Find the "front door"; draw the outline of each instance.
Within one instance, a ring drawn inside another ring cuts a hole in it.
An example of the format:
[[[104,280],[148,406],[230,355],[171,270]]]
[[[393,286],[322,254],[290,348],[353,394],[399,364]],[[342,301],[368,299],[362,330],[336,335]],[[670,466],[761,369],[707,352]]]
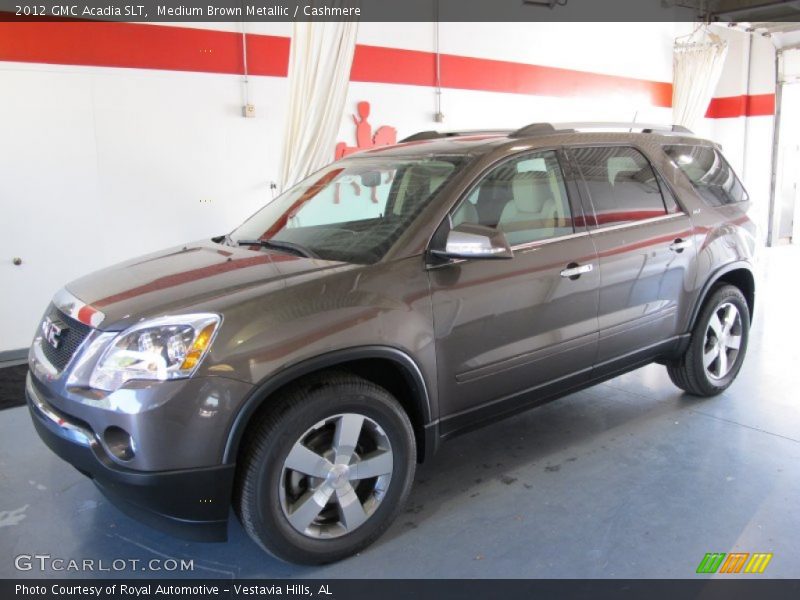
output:
[[[523,154],[503,162],[482,178],[453,213],[453,225],[466,222],[501,228],[515,252],[512,259],[474,259],[453,261],[430,269],[440,391],[441,433],[446,434],[483,419],[517,409],[521,402],[529,402],[544,385],[576,374],[588,377],[596,354],[599,275],[595,250],[588,231],[575,228],[574,209],[556,151]],[[532,391],[523,397],[518,393]]]

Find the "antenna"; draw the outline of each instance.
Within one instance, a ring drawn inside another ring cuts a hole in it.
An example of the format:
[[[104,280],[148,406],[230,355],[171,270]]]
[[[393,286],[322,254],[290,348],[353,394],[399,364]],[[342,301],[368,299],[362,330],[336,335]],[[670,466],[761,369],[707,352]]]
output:
[[[630,127],[629,132],[630,134],[633,130],[633,126],[637,123],[636,122],[638,115],[638,110],[636,110],[634,114],[633,119],[631,123],[631,127]]]

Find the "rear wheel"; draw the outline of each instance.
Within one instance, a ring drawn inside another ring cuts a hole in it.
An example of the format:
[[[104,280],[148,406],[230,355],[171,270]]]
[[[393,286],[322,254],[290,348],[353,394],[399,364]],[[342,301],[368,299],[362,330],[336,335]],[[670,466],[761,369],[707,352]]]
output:
[[[249,436],[238,476],[236,508],[245,530],[262,547],[279,558],[292,562],[320,564],[341,559],[358,552],[379,537],[397,515],[410,490],[416,463],[416,449],[411,423],[399,403],[385,390],[361,378],[343,373],[332,373],[314,377],[304,385],[282,395],[272,411],[263,415]]]
[[[713,290],[695,324],[687,350],[679,360],[667,366],[669,375],[674,384],[688,393],[698,396],[712,396],[720,393],[730,386],[737,376],[743,362],[749,338],[750,315],[746,300],[739,289],[730,285],[722,285]]]

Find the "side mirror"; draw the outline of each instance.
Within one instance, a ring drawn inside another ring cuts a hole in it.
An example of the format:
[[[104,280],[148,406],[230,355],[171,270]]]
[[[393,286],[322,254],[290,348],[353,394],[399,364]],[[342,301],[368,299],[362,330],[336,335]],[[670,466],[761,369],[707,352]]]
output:
[[[430,252],[436,256],[446,258],[479,259],[507,259],[513,257],[513,253],[503,232],[498,229],[475,224],[462,223],[448,232],[444,249],[432,248]]]

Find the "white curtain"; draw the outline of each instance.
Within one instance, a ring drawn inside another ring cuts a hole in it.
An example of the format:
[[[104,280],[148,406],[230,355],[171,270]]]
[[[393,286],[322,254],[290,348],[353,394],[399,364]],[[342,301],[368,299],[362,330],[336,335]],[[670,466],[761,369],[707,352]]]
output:
[[[703,27],[685,38],[676,38],[673,53],[673,123],[692,129],[705,114],[722,72],[727,52],[727,42]]]
[[[280,173],[280,187],[282,191],[333,160],[336,138],[341,124],[352,62],[356,43],[357,22],[294,22],[293,27],[288,72],[289,90],[289,113],[284,134],[283,151]]]

